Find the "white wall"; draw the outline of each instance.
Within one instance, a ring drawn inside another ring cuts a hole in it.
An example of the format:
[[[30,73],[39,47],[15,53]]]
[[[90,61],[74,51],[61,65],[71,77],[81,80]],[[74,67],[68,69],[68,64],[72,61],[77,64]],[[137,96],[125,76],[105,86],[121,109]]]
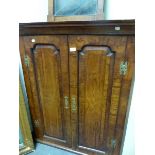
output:
[[[20,23],[29,22],[45,22],[47,21],[48,7],[48,0],[23,0],[25,1],[20,1],[20,4],[17,4],[20,6],[19,15],[19,19],[18,19]],[[104,8],[105,12],[105,18],[106,20],[117,19],[135,19],[135,13],[134,0],[105,0],[105,4]],[[134,103],[134,91],[133,94],[131,106],[130,108],[128,121],[126,133],[124,146],[122,155],[134,155]]]
[[[19,9],[19,19],[18,19],[20,23],[31,22],[45,22],[47,21],[48,7],[48,0],[20,0],[18,5],[20,6]]]
[[[108,19],[106,20],[111,19],[135,19],[135,1],[133,0],[105,0],[104,10],[105,14],[105,19]]]

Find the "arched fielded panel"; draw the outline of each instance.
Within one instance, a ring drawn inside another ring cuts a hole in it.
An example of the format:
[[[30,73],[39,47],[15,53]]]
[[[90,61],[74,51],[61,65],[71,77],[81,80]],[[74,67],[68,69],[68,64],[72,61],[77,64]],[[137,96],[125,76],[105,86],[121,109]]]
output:
[[[79,142],[79,146],[84,147],[95,149],[100,151],[104,151],[108,148],[106,144],[108,140],[107,138],[108,126],[108,121],[109,109],[111,100],[112,82],[114,67],[114,52],[111,51],[108,47],[100,46],[87,46],[80,52],[79,53],[79,76],[78,80],[79,86],[78,92],[79,100],[78,99],[79,107]]]
[[[62,120],[63,118],[63,109],[61,108],[63,104],[61,99],[62,95],[62,86],[61,69],[60,52],[52,45],[36,45],[36,47],[32,50],[34,59],[34,69],[36,73],[36,77],[38,92],[42,114],[43,115],[44,129],[44,133],[46,136],[55,137],[53,138],[63,139],[64,135],[63,131],[64,125]]]

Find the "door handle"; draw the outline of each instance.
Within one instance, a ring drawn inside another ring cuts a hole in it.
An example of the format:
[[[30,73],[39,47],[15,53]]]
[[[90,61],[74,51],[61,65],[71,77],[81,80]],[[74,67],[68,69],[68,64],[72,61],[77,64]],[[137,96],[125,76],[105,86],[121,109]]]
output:
[[[72,106],[72,112],[76,112],[77,109],[76,98],[74,97],[71,98]]]
[[[65,107],[64,105],[65,109],[67,109],[69,108],[69,105],[68,96],[66,96],[64,97]]]

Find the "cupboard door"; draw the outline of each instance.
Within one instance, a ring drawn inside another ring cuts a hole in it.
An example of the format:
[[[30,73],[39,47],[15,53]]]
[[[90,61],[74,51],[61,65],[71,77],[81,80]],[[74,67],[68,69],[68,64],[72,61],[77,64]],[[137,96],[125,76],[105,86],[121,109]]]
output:
[[[25,72],[25,78],[30,106],[34,126],[35,134],[37,140],[46,143],[50,142],[53,144],[60,144],[66,146],[71,146],[70,123],[70,111],[69,98],[68,64],[68,59],[67,36],[28,36],[26,37],[21,37],[20,41],[22,46],[20,50],[21,52],[21,56],[23,64],[23,68]],[[22,48],[24,45],[25,49]]]
[[[76,150],[91,154],[112,154],[119,155],[119,151],[116,151],[116,149],[120,150],[120,145],[124,126],[125,116],[129,92],[130,83],[132,76],[133,68],[130,69],[130,76],[126,82],[128,83],[127,87],[122,87],[123,77],[120,73],[120,66],[121,62],[126,60],[127,43],[132,39],[125,36],[69,36],[70,60],[70,92],[72,107],[72,133],[73,145]],[[123,91],[126,92],[126,96],[123,101],[121,99],[123,95]],[[130,50],[134,51],[132,46],[130,44]],[[121,133],[118,137],[118,132]],[[120,117],[122,122],[119,121]],[[121,118],[120,115],[120,110],[121,112]]]

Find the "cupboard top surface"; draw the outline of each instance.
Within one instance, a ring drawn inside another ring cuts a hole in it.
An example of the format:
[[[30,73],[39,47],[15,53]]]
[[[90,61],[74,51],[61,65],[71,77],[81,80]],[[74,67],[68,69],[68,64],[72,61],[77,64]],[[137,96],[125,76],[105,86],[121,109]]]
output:
[[[135,33],[135,20],[103,20],[101,21],[76,21],[56,22],[48,22],[28,23],[19,23],[19,35],[23,36],[36,35],[43,35],[62,34],[70,34],[68,35],[80,34],[85,35],[83,34],[92,35],[116,35],[134,35]]]

